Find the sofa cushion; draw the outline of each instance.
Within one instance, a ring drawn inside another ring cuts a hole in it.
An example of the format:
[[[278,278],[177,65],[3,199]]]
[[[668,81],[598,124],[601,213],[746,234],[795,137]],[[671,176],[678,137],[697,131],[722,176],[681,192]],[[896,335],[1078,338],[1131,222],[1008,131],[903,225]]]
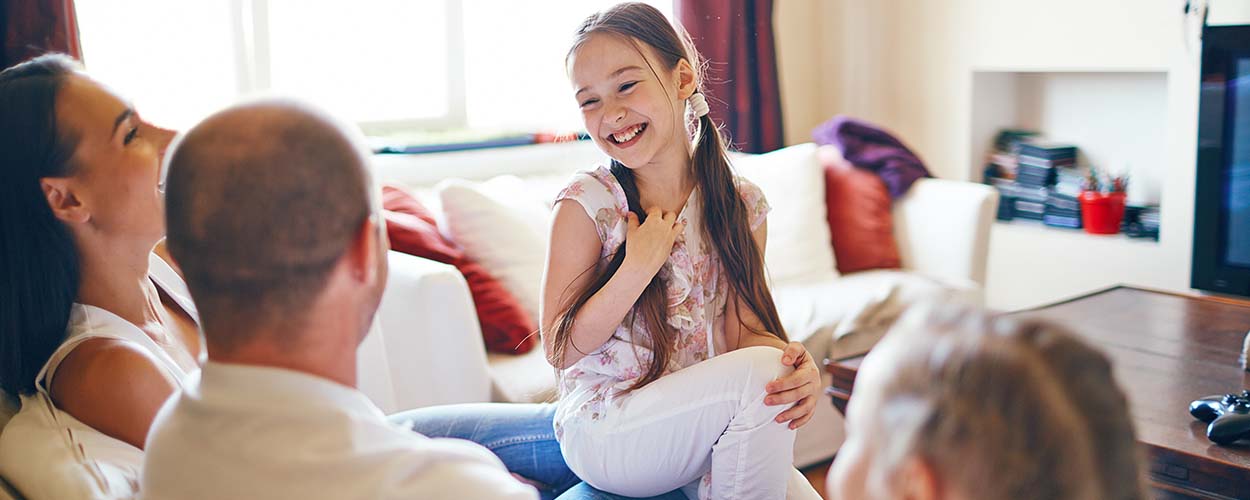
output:
[[[493,386],[492,400],[499,402],[532,403],[555,401],[557,392],[557,381],[555,369],[547,362],[543,349],[539,348],[523,355],[489,354],[488,358]]]
[[[817,155],[817,147],[811,143],[793,146],[761,155],[736,155],[733,160],[737,173],[759,186],[772,208],[768,218],[767,248],[765,254],[765,262],[769,275],[775,284],[814,275],[826,275],[836,272],[834,253],[829,244],[829,228],[825,216],[825,196],[823,171]]]
[[[814,276],[807,280],[786,282],[773,287],[772,293],[783,325],[792,340],[803,342],[816,358],[826,357],[835,350],[835,344],[862,346],[851,349],[866,351],[906,308],[918,303],[932,300],[951,300],[960,302],[980,303],[980,288],[975,283],[938,280],[913,272],[899,270],[875,270],[846,274],[839,277],[828,274],[824,276]],[[857,354],[853,352],[839,352],[843,356]],[[845,351],[844,346],[836,346],[837,351]]]
[[[540,199],[527,191],[524,182],[514,177],[509,176],[493,179],[485,183],[476,183],[455,179],[440,183],[438,191],[449,233],[454,241],[463,248],[467,257],[483,266],[489,274],[497,277],[533,318],[538,318],[546,245],[546,228],[550,210]]]
[[[451,242],[446,240],[439,232],[437,227],[418,216],[388,208],[384,208],[383,215],[387,225],[388,238],[392,249],[405,253],[447,264],[452,264],[465,259],[464,253]]]
[[[831,242],[839,272],[848,273],[873,269],[897,269],[901,267],[901,260],[894,234],[892,209],[893,203],[885,184],[875,173],[857,168],[842,158],[834,147],[820,147],[820,157],[823,164],[826,196],[825,201]]]
[[[383,202],[388,234],[393,250],[455,266],[465,279],[470,289],[486,348],[491,351],[505,353],[526,353],[536,345],[536,336],[532,335],[537,329],[537,323],[504,286],[480,265],[466,258],[463,251],[440,234],[433,215],[414,197],[403,190],[392,187],[383,187]]]

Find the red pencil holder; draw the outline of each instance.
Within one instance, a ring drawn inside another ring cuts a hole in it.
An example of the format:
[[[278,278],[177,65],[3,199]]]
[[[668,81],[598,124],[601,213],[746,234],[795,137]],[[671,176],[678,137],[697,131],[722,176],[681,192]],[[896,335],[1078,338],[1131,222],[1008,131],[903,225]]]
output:
[[[1086,232],[1092,234],[1115,234],[1119,232],[1125,209],[1126,197],[1124,192],[1104,193],[1092,191],[1084,191],[1079,195],[1083,226]]]

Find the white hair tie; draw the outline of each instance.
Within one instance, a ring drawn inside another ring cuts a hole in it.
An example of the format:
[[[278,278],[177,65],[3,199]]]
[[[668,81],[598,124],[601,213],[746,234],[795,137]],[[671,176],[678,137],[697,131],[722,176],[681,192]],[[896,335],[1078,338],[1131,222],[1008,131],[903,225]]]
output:
[[[701,92],[697,92],[688,97],[688,106],[695,116],[697,118],[707,115],[710,112],[704,96]]]

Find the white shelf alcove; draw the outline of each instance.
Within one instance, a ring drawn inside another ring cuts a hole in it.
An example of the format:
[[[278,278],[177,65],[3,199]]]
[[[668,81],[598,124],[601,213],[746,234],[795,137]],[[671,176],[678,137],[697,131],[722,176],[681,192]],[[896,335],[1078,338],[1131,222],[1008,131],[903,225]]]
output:
[[[971,151],[973,179],[980,179],[985,157],[998,131],[1004,128],[1019,128],[1039,131],[1050,140],[1071,143],[1079,147],[1081,164],[1097,166],[1115,173],[1127,172],[1131,175],[1130,202],[1158,203],[1166,161],[1164,153],[1167,133],[1168,90],[1167,73],[1163,71],[1014,71],[978,70],[973,73]]]
[[[971,179],[980,179],[996,133],[1005,128],[1036,130],[1052,141],[1072,143],[1079,148],[1078,163],[1130,174],[1129,202],[1160,204],[1168,166],[1168,72],[1154,69],[1102,71],[1101,70],[1027,69],[980,69],[973,71],[969,166]],[[1160,262],[1164,252],[1155,241],[1130,239],[1124,236],[1096,236],[1073,230],[1051,228],[1027,221],[996,223],[992,231],[987,290],[987,305],[1001,309],[1031,307],[1107,285],[1140,282],[1143,271]]]

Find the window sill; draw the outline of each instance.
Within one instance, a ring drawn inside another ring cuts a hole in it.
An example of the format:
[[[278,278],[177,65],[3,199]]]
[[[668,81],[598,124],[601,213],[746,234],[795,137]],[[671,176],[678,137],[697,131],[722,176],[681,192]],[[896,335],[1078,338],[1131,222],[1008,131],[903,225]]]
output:
[[[558,134],[548,133],[492,133],[465,130],[458,131],[370,137],[369,142],[374,154],[408,155],[452,152],[512,147],[537,144],[568,142],[590,139],[585,133]]]

